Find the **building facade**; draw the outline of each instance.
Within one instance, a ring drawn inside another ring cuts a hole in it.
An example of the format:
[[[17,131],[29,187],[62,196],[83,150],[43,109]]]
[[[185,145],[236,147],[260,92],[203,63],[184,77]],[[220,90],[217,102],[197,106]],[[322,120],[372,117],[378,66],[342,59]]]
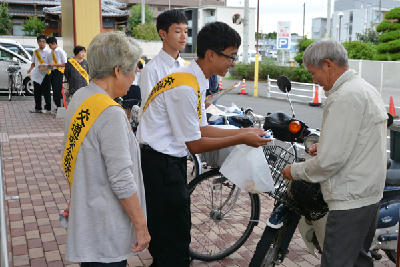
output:
[[[328,37],[326,36],[327,22],[327,18],[319,17],[320,18],[316,18],[312,19],[312,34],[311,38],[316,40],[324,37]]]
[[[184,53],[195,53],[196,49],[197,41],[197,34],[203,26],[209,23],[217,21],[225,22],[226,23],[238,32],[242,39],[242,44],[239,50],[243,50],[243,22],[239,25],[233,23],[232,18],[234,14],[240,14],[243,19],[244,15],[244,7],[234,7],[220,6],[210,5],[208,6],[186,8],[179,9],[185,14],[188,19],[188,39],[187,44],[185,48]],[[249,49],[254,49],[255,45],[255,24],[254,19],[249,19]],[[256,8],[249,8],[250,13],[248,18],[254,18],[256,15]]]

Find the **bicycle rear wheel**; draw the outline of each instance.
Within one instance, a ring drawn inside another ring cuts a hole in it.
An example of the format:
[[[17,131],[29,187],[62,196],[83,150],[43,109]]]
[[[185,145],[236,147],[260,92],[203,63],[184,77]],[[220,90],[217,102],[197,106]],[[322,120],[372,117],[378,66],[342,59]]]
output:
[[[199,176],[199,170],[200,166],[197,158],[196,155],[189,153],[187,156],[187,179],[188,183],[194,179],[195,177]]]
[[[243,245],[250,235],[254,227],[258,222],[260,214],[260,200],[259,195],[246,192],[241,190],[219,172],[219,169],[214,169],[203,174],[197,177],[190,182],[189,187],[191,194],[191,210],[192,220],[190,254],[192,258],[204,261],[213,261],[222,259],[230,255]]]
[[[9,85],[8,83],[9,87],[9,101],[11,101],[12,97],[12,93],[14,85],[13,77],[11,74],[9,77]]]

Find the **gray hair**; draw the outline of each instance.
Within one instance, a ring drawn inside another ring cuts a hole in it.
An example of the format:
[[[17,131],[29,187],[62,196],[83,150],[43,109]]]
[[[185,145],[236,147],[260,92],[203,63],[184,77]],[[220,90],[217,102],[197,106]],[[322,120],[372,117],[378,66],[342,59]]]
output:
[[[322,68],[324,60],[327,59],[331,60],[334,64],[340,67],[349,66],[348,61],[348,55],[346,49],[337,41],[333,39],[327,38],[322,39],[318,40],[311,44],[305,51],[303,55],[303,64],[306,68],[310,64],[315,67]]]
[[[119,31],[102,33],[94,37],[89,46],[87,52],[87,59],[91,78],[96,79],[103,79],[113,74],[115,66],[120,66],[124,74],[125,75],[129,75],[136,70],[137,63],[142,54],[143,51],[139,43],[132,38]]]

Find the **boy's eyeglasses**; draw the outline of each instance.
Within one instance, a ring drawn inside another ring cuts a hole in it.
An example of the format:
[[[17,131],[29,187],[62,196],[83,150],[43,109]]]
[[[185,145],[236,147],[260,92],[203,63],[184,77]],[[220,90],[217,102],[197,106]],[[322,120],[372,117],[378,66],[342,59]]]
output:
[[[232,64],[233,64],[238,60],[239,56],[240,55],[235,55],[237,56],[233,57],[229,55],[224,54],[224,53],[213,50],[211,50],[218,54],[226,57],[232,59]]]

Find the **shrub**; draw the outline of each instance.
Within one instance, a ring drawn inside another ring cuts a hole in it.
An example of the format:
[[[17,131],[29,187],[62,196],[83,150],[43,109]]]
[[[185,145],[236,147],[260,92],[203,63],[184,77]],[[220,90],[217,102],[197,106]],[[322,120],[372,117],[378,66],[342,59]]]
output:
[[[374,57],[376,53],[376,49],[374,48],[373,44],[366,43],[359,41],[348,41],[341,44],[344,46],[348,53],[348,58],[351,59],[355,59],[372,60]]]

